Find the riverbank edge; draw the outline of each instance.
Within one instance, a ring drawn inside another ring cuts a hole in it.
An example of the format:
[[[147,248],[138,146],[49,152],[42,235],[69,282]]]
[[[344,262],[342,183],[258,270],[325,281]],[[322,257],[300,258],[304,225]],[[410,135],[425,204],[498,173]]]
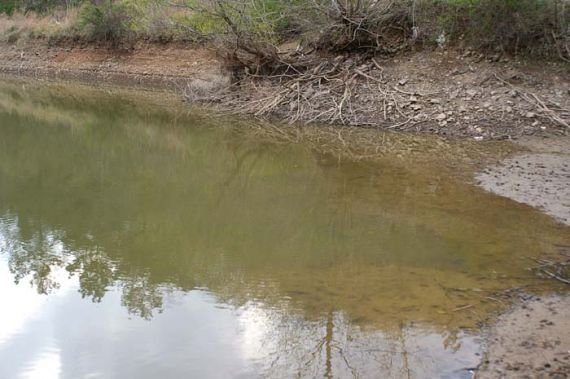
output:
[[[446,138],[471,138],[477,140],[509,140],[531,135],[567,135],[570,131],[570,71],[570,66],[553,62],[524,62],[504,57],[488,57],[470,50],[423,50],[385,58],[356,55],[315,56],[318,70],[290,75],[259,75],[232,71],[211,47],[194,44],[167,44],[140,42],[125,50],[112,49],[104,45],[77,43],[50,45],[44,40],[32,40],[22,45],[0,43],[0,72],[13,75],[70,80],[88,83],[105,83],[123,86],[172,90],[182,95],[190,102],[224,113],[245,115],[282,122],[303,124],[310,123],[364,127],[383,130],[433,134]],[[283,47],[283,54],[291,54],[292,45]]]

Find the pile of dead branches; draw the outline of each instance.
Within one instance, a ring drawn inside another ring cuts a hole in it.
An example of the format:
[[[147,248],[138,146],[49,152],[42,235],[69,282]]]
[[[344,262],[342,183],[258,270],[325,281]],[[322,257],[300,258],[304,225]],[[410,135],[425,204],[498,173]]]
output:
[[[338,57],[330,59],[322,59],[311,68],[300,71],[292,66],[280,74],[265,76],[249,74],[233,87],[217,95],[215,100],[223,103],[225,108],[232,110],[236,113],[251,114],[260,117],[276,116],[290,123],[301,121],[308,123],[320,123],[358,126],[375,125],[378,122],[370,122],[370,116],[380,114],[385,123],[393,123],[392,128],[413,121],[402,109],[414,102],[423,94],[407,91],[391,86],[390,82],[383,77],[383,67],[374,59]],[[378,99],[381,98],[382,110],[377,109]],[[370,97],[372,101],[362,101],[364,97]]]
[[[377,53],[393,54],[403,49],[413,42],[415,37],[410,6],[405,0],[400,2],[377,0],[315,0],[312,6],[326,19],[321,23],[325,26],[315,42],[317,48],[329,51],[373,51]]]
[[[262,119],[274,118],[292,124],[299,122],[337,125],[375,127],[404,131],[427,132],[438,134],[470,136],[478,138],[502,138],[541,131],[547,126],[568,128],[570,121],[570,105],[565,99],[561,101],[545,92],[531,92],[532,86],[512,84],[510,78],[495,73],[483,74],[485,79],[476,84],[467,84],[421,76],[414,79],[394,75],[394,68],[387,68],[382,57],[374,58],[361,55],[344,54],[334,57],[315,53],[296,60],[292,55],[280,56],[281,62],[296,61],[291,64],[284,63],[270,72],[262,74],[244,70],[237,81],[215,93],[209,92],[201,93],[188,86],[186,94],[191,101],[218,105],[221,111],[237,114],[253,115]]]

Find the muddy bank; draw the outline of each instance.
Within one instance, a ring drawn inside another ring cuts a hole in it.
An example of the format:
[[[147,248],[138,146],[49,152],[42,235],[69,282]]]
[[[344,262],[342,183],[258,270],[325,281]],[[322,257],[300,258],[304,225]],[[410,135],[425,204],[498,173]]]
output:
[[[556,138],[523,138],[517,142],[529,150],[525,153],[516,155],[504,160],[501,164],[489,167],[477,176],[478,184],[487,190],[497,194],[540,209],[563,223],[570,225],[570,138],[566,137]]]
[[[229,77],[225,75],[218,60],[212,52],[204,48],[179,45],[166,45],[139,43],[134,48],[126,50],[114,50],[104,46],[81,44],[65,46],[50,46],[46,43],[39,41],[21,46],[0,43],[0,72],[17,75],[80,81],[89,83],[96,82],[128,86],[167,89],[183,92],[191,85],[209,91],[229,85]]]
[[[190,101],[206,104],[221,112],[246,114],[292,122],[336,124],[435,134],[448,137],[469,137],[477,140],[494,139],[511,139],[526,135],[567,135],[570,115],[570,78],[564,65],[552,63],[532,65],[498,56],[487,57],[474,52],[440,51],[421,51],[391,58],[354,56],[314,56],[315,66],[303,73],[258,75],[245,72],[229,72],[212,51],[204,47],[179,44],[168,45],[139,43],[129,50],[119,51],[92,45],[49,46],[44,41],[33,41],[21,46],[6,44],[0,45],[0,72],[23,75],[102,82],[134,86],[169,88],[184,94]],[[294,54],[292,45],[282,47],[282,54]],[[239,83],[231,82],[236,75],[241,79]]]
[[[486,356],[477,373],[477,378],[567,378],[570,374],[570,319],[567,314],[570,307],[570,297],[554,296],[540,299],[536,297],[523,301],[519,304],[512,311],[501,316],[491,332],[488,341],[488,348]]]
[[[567,378],[570,374],[570,319],[568,315],[570,307],[570,296],[546,296],[548,297],[523,296],[511,311],[500,316],[486,339],[487,349],[485,357],[477,372],[476,378]],[[525,137],[517,140],[517,144],[526,150],[504,160],[500,164],[489,167],[476,176],[477,184],[490,192],[536,208],[548,214],[563,224],[570,225],[570,137],[546,137]],[[569,251],[569,246],[559,246],[560,255],[544,260],[538,259],[534,270],[542,277],[562,282],[566,281]]]

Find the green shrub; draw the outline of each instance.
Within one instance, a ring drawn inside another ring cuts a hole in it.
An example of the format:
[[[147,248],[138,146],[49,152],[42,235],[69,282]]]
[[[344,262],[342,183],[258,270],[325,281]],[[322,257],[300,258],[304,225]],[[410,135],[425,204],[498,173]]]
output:
[[[429,20],[434,18],[435,14],[439,31],[445,31],[452,39],[462,37],[470,44],[479,48],[509,51],[514,53],[527,52],[544,55],[553,50],[560,41],[568,37],[570,14],[570,2],[566,0],[423,0],[423,16],[420,22],[427,28],[432,27]]]
[[[52,15],[60,23],[56,15],[82,3],[77,23],[65,30],[72,35],[107,41],[124,41],[136,36],[165,42],[174,40],[199,41],[206,39],[213,42],[220,51],[235,61],[256,66],[279,61],[276,46],[292,39],[300,40],[305,45],[328,51],[364,51],[393,54],[419,41],[434,43],[444,34],[446,42],[460,42],[476,48],[544,56],[558,56],[570,60],[570,0],[0,0],[0,13],[11,13],[17,10]]]
[[[115,2],[108,0],[98,5],[91,3],[86,4],[80,9],[78,24],[79,28],[85,36],[93,40],[110,41],[117,41],[131,37],[134,33],[132,26],[136,15],[132,7],[123,2]]]
[[[0,14],[2,13],[10,15],[13,13],[16,7],[16,0],[4,0],[0,1]]]

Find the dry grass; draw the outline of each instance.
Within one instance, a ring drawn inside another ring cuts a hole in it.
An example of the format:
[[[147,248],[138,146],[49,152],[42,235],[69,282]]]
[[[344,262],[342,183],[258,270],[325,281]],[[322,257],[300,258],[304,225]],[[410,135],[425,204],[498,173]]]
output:
[[[30,40],[30,39],[63,37],[71,32],[76,24],[79,10],[73,9],[55,11],[51,14],[42,16],[31,12],[26,14],[20,13],[16,13],[11,16],[0,15],[0,40],[7,42],[13,43]]]

